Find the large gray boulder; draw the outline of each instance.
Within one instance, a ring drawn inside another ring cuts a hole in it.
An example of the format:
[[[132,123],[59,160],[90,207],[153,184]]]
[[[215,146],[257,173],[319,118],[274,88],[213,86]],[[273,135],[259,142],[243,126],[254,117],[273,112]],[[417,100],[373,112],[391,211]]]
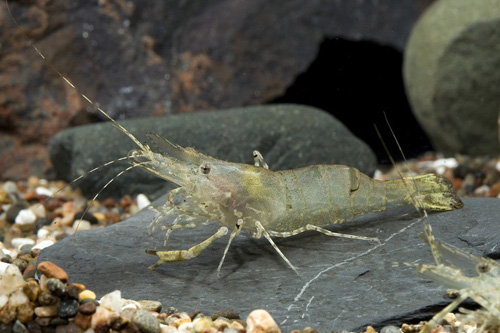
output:
[[[163,232],[159,230],[152,235],[148,235],[148,226],[155,214],[147,209],[123,222],[99,230],[79,232],[41,251],[39,261],[50,260],[66,270],[72,282],[82,283],[101,296],[116,289],[121,290],[123,297],[137,300],[148,299],[161,301],[165,310],[169,305],[188,312],[198,309],[207,314],[232,309],[245,318],[252,309],[261,308],[268,309],[284,333],[310,326],[322,332],[334,330],[364,331],[367,325],[373,325],[378,332],[382,326],[427,320],[452,301],[446,297],[446,288],[417,274],[416,268],[402,263],[419,263],[434,264],[429,246],[418,236],[423,230],[418,215],[413,207],[402,207],[381,213],[367,215],[347,224],[329,227],[332,231],[365,236],[378,237],[382,245],[372,242],[330,237],[316,232],[307,232],[293,237],[275,240],[277,245],[298,269],[299,277],[287,266],[265,239],[254,239],[242,234],[234,240],[218,279],[216,271],[228,237],[219,240],[197,257],[188,261],[164,264],[152,272],[147,267],[156,262],[156,257],[145,253],[145,249],[163,250]],[[451,212],[431,214],[430,219],[436,238],[467,253],[498,256],[500,228],[498,221],[500,206],[497,199],[464,199],[465,208]],[[214,232],[214,225],[199,228],[173,231],[167,249],[186,249],[206,238]],[[153,204],[160,205],[167,200],[163,197]]]
[[[256,149],[260,151],[272,170],[279,170],[295,168],[316,164],[343,164],[352,166],[369,175],[375,171],[376,161],[374,154],[368,146],[351,134],[345,126],[330,115],[319,109],[298,105],[287,104],[249,107],[212,112],[205,112],[128,120],[119,122],[142,142],[147,142],[145,133],[154,132],[176,144],[186,147],[191,147],[214,157],[233,162],[253,164],[252,152]],[[50,146],[50,156],[58,178],[70,181],[81,175],[88,174],[77,184],[89,198],[95,196],[109,180],[118,177],[100,194],[101,199],[111,196],[116,198],[126,194],[144,193],[153,198],[165,193],[177,185],[162,180],[148,172],[138,168],[132,170],[119,177],[116,176],[130,165],[125,161],[103,167],[98,171],[87,174],[91,169],[127,155],[130,150],[137,148],[133,142],[109,123],[100,123],[63,131],[54,137]],[[151,144],[152,150],[157,149]]]
[[[461,153],[474,155],[487,154],[497,155],[500,150],[497,121],[500,109],[500,31],[500,0],[440,0],[432,5],[415,25],[405,51],[404,66],[404,76],[406,87],[414,113],[428,134],[436,149],[449,154]]]

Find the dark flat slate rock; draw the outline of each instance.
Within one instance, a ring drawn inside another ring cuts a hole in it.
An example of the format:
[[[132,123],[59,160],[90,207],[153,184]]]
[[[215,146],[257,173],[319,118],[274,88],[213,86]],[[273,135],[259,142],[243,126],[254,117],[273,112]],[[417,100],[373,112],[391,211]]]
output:
[[[233,162],[253,164],[252,152],[256,149],[261,152],[272,170],[282,170],[316,164],[343,164],[352,166],[367,174],[372,174],[376,167],[376,157],[367,145],[356,137],[339,121],[327,113],[316,108],[299,105],[284,104],[249,107],[212,112],[202,112],[162,117],[156,117],[128,120],[119,122],[142,142],[147,142],[146,133],[154,132],[176,144],[186,147],[191,147],[214,157]],[[52,139],[50,147],[50,155],[58,178],[70,181],[96,167],[101,166],[110,161],[127,155],[130,150],[137,148],[133,142],[108,122],[80,127],[61,132]],[[131,170],[111,183],[101,194],[101,199],[109,196],[120,197],[126,194],[146,193],[154,198],[177,186],[163,181],[144,170]],[[78,185],[88,197],[92,197],[102,189],[105,184],[130,165],[124,161],[105,167],[98,171],[87,175]]]
[[[198,309],[207,314],[232,308],[245,317],[254,308],[266,308],[285,332],[310,326],[321,331],[338,330],[363,330],[369,324],[378,329],[387,324],[399,325],[404,321],[425,319],[436,313],[450,301],[445,296],[446,288],[418,275],[415,268],[402,265],[394,267],[394,262],[423,263],[433,264],[430,249],[418,235],[422,230],[418,215],[412,207],[398,207],[382,213],[365,215],[353,222],[329,229],[345,233],[378,237],[383,244],[330,237],[314,232],[309,232],[286,239],[275,239],[278,246],[299,270],[300,278],[282,261],[266,240],[240,236],[235,238],[218,279],[216,272],[227,238],[221,239],[196,258],[189,261],[166,264],[151,272],[147,267],[156,262],[156,257],[145,254],[144,249],[163,249],[163,232],[159,230],[152,235],[148,235],[148,226],[154,214],[146,209],[125,221],[100,230],[82,232],[67,238],[42,251],[39,260],[52,260],[67,271],[71,281],[84,284],[101,296],[116,289],[122,290],[123,297],[137,300],[148,299],[161,301],[164,307],[173,306],[188,312]],[[464,199],[464,209],[444,213],[432,214],[430,220],[437,238],[468,253],[479,255],[498,247],[500,240],[500,207],[498,199]],[[212,226],[191,230],[175,231],[170,238],[168,249],[185,249],[209,236],[215,230]],[[163,196],[155,204],[165,201]]]

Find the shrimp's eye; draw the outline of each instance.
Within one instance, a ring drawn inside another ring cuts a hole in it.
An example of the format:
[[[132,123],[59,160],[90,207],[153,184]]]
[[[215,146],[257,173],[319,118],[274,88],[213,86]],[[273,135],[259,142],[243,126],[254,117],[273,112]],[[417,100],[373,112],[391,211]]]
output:
[[[491,267],[488,263],[484,262],[480,262],[482,263],[478,263],[476,268],[479,273],[488,273],[486,272],[490,271]]]
[[[204,174],[209,174],[211,169],[210,165],[205,163],[203,164],[201,164],[200,169],[201,173]]]

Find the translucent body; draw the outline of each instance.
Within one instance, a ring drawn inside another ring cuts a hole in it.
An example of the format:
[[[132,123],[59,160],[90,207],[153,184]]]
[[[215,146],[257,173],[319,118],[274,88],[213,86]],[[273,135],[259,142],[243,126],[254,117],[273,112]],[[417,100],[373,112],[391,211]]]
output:
[[[188,250],[164,251],[146,251],[161,258],[151,269],[164,262],[192,259],[212,243],[232,229],[226,252],[233,238],[243,230],[248,230],[253,237],[260,238],[263,234],[288,264],[293,267],[275,245],[270,236],[286,237],[310,230],[315,230],[330,235],[357,239],[376,240],[372,238],[333,233],[320,227],[351,220],[357,215],[385,210],[388,204],[400,205],[411,204],[417,193],[427,210],[449,210],[459,208],[463,205],[453,192],[445,178],[433,174],[386,181],[374,180],[351,167],[340,165],[316,165],[294,170],[270,171],[259,153],[254,151],[255,165],[225,162],[190,149],[173,144],[157,135],[149,133],[148,137],[163,153],[154,153],[146,146],[129,154],[131,163],[182,186],[171,192],[166,206],[153,208],[159,213],[155,222],[173,215],[179,215],[171,225],[164,227],[167,231],[166,240],[173,229],[190,228],[209,223],[218,223],[220,227],[216,235]]]

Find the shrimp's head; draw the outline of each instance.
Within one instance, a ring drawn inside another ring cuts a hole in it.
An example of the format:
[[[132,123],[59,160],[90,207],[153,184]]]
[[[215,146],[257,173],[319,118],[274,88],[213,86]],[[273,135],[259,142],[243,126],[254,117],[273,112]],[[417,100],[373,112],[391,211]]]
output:
[[[266,169],[246,164],[232,163],[220,160],[201,153],[191,148],[185,148],[171,143],[155,134],[148,133],[148,137],[163,153],[155,153],[146,145],[141,149],[132,150],[129,154],[129,159],[132,164],[139,166],[160,177],[173,182],[184,188],[183,193],[189,196],[192,205],[201,205],[210,207],[226,216],[230,221],[245,216],[255,215],[255,211],[266,210],[263,206],[278,195],[275,191],[280,189],[271,181],[273,173]]]

